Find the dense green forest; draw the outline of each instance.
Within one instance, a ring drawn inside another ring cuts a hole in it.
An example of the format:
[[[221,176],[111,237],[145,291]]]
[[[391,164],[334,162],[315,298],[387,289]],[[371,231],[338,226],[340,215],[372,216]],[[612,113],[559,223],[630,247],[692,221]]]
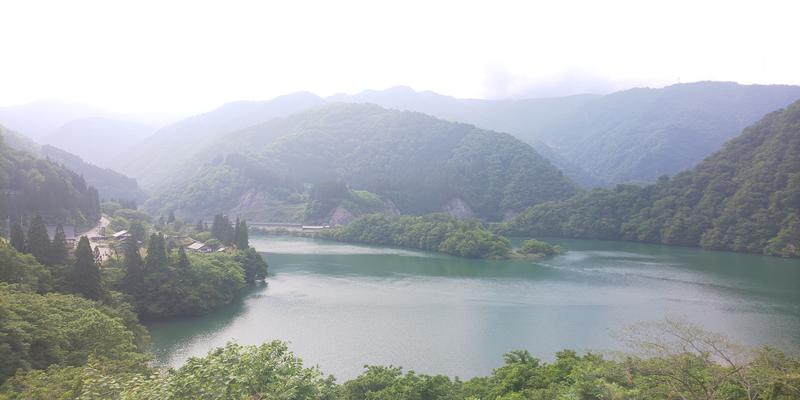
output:
[[[84,178],[87,184],[96,188],[101,199],[122,199],[140,202],[144,201],[148,195],[138,187],[136,180],[107,168],[101,168],[85,161],[77,155],[49,145],[40,146],[36,143],[23,135],[0,126],[0,133],[6,145],[11,149],[41,158],[46,158],[66,167]]]
[[[387,110],[373,105],[335,104],[229,134],[209,148],[206,153],[175,176],[162,192],[147,204],[150,209],[175,209],[187,214],[208,215],[210,210],[229,209],[239,205],[261,186],[270,192],[271,197],[289,197],[288,191],[295,190],[299,185],[341,181],[355,189],[368,191],[390,200],[405,214],[420,214],[440,211],[455,198],[463,201],[469,208],[466,213],[488,220],[500,220],[509,213],[521,212],[528,206],[551,200],[563,199],[575,193],[577,186],[529,146],[509,135],[478,129],[470,125],[442,121],[422,114]]]
[[[705,157],[720,149],[726,141],[767,113],[785,106],[800,98],[800,87],[780,85],[741,85],[730,82],[699,82],[658,88],[637,88],[601,96],[585,95],[539,99],[501,100],[458,99],[429,92],[416,92],[408,88],[394,88],[383,91],[367,91],[359,94],[333,96],[338,101],[374,103],[389,108],[417,111],[448,120],[470,123],[482,128],[506,132],[530,144],[569,176],[584,186],[591,187],[602,183],[653,182],[661,175],[671,175],[693,167]]]
[[[88,184],[96,188],[101,199],[115,199],[130,200],[138,202],[142,202],[147,198],[147,194],[140,189],[135,179],[126,176],[110,169],[98,167],[84,161],[78,156],[49,145],[43,145],[40,150],[41,155],[74,171],[82,176]]]
[[[48,222],[86,226],[99,219],[101,210],[98,193],[94,187],[88,185],[82,176],[51,161],[37,158],[29,154],[17,151],[6,145],[0,136],[0,218],[27,223],[35,214],[39,214]]]
[[[112,166],[136,178],[148,189],[161,188],[177,171],[187,171],[182,165],[203,153],[203,149],[229,133],[334,102],[371,103],[388,108],[421,112],[442,119],[473,124],[480,128],[509,133],[529,144],[572,179],[585,187],[628,182],[652,182],[663,174],[674,174],[692,167],[722,146],[725,141],[768,112],[783,107],[800,98],[800,87],[779,85],[740,85],[728,82],[699,82],[656,89],[646,88],[628,90],[605,95],[583,95],[536,99],[500,100],[459,99],[430,92],[416,92],[409,88],[399,87],[350,95],[341,94],[323,98],[307,93],[297,93],[259,102],[235,102],[164,128],[122,157]]]
[[[104,203],[104,209],[112,219],[109,227],[129,230],[134,240],[130,240],[117,249],[119,256],[105,262],[104,269],[108,276],[108,285],[125,294],[142,319],[158,319],[205,314],[217,307],[230,302],[245,285],[263,280],[266,276],[268,266],[263,259],[249,244],[246,222],[237,219],[234,225],[227,217],[219,215],[212,226],[187,224],[171,215],[156,219],[140,211],[126,208],[114,203]],[[207,239],[204,243],[227,250],[208,254],[186,253],[184,238],[190,236]],[[143,249],[138,245],[140,241],[146,244]]]
[[[500,227],[499,232],[512,235],[550,235],[566,237],[636,241],[690,246],[791,257],[800,257],[800,101],[785,109],[771,113],[726,144],[722,150],[709,157],[693,169],[671,178],[663,177],[655,184],[646,186],[620,185],[613,189],[599,189],[579,194],[568,200],[534,206],[516,219]]]
[[[362,216],[345,226],[319,232],[319,237],[327,239],[349,242],[388,245],[441,252],[467,258],[508,258],[512,251],[512,247],[508,239],[494,234],[487,230],[477,221],[462,220],[451,217],[445,214],[433,214],[422,216],[410,216],[390,217],[380,214]]]

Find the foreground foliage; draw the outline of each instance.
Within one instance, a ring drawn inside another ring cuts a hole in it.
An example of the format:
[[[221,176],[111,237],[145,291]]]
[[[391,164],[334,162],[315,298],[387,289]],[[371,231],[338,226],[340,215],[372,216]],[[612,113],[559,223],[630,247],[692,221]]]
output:
[[[37,370],[18,373],[0,389],[0,398],[45,399],[59,397],[98,399],[265,399],[371,400],[375,399],[424,400],[487,399],[498,400],[533,399],[751,399],[790,400],[800,396],[800,361],[770,347],[754,351],[737,351],[723,339],[681,324],[668,323],[661,342],[637,340],[639,346],[659,351],[646,357],[630,355],[613,359],[590,353],[582,356],[568,349],[557,353],[553,363],[545,363],[525,351],[513,351],[504,356],[505,363],[490,375],[464,381],[441,375],[429,375],[405,372],[400,367],[366,366],[362,375],[338,385],[317,368],[304,368],[302,361],[289,352],[286,344],[278,341],[255,346],[243,346],[231,343],[211,351],[204,357],[191,359],[180,369],[161,370],[148,367],[142,358],[134,356],[124,360],[92,357],[85,366],[54,366],[45,371]]]
[[[124,315],[124,308],[120,310],[73,295],[53,293],[39,295],[20,286],[0,283],[0,368],[0,382],[14,374],[15,370],[43,369],[53,364],[68,366],[83,365],[90,356],[101,356],[111,359],[124,359],[138,351],[137,342],[142,343],[143,338],[139,337],[127,325],[131,324],[131,314]],[[141,327],[130,326],[139,333],[144,333]]]

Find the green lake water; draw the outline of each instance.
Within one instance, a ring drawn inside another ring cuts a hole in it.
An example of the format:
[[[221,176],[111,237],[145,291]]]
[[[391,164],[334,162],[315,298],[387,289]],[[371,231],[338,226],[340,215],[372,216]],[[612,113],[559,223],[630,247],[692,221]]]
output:
[[[323,371],[343,381],[360,373],[364,364],[396,365],[423,373],[439,373],[465,378],[487,374],[502,363],[502,353],[523,348],[545,360],[551,360],[555,352],[566,347],[585,352],[626,350],[616,335],[624,326],[641,321],[658,321],[667,316],[679,317],[753,346],[768,344],[793,352],[800,351],[800,261],[676,247],[601,241],[550,240],[568,250],[563,255],[537,262],[469,260],[432,253],[295,238],[254,236],[250,243],[266,257],[270,265],[268,283],[248,288],[237,301],[206,316],[149,324],[156,358],[166,365],[179,366],[190,356],[199,356],[231,340],[248,345],[278,339],[290,342],[290,348],[309,365],[319,365]]]

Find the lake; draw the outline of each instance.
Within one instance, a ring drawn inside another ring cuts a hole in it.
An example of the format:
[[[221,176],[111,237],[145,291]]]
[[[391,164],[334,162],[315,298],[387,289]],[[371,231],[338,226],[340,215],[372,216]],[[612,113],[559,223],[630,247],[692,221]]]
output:
[[[617,242],[549,239],[567,250],[563,255],[540,261],[500,261],[470,260],[427,252],[295,238],[253,236],[250,244],[265,255],[270,266],[267,283],[248,288],[239,299],[207,316],[148,324],[157,361],[179,367],[188,357],[204,355],[208,350],[234,340],[247,345],[277,339],[290,342],[290,348],[309,365],[319,365],[325,374],[334,374],[340,381],[359,375],[364,364],[391,364],[424,373],[438,373],[465,378],[488,374],[502,363],[502,353],[522,348],[545,360],[552,360],[556,351],[567,348],[583,351],[624,351],[624,344],[615,338],[624,326],[641,321],[660,321],[666,316],[681,317],[750,345],[770,344],[792,352],[800,350],[800,261],[687,248]]]

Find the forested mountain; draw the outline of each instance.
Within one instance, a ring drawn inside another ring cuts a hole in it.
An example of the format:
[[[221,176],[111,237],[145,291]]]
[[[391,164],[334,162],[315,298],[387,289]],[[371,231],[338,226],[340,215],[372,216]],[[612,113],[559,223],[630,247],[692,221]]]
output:
[[[104,167],[109,167],[122,155],[148,136],[154,132],[154,128],[134,122],[111,118],[92,117],[73,120],[61,126],[41,140],[42,142],[72,153],[93,164]]]
[[[800,98],[800,87],[775,85],[741,85],[723,82],[700,82],[675,85],[659,89],[633,89],[602,96],[586,95],[547,99],[499,100],[458,99],[429,92],[418,92],[402,87],[381,91],[368,91],[354,95],[335,95],[332,99],[350,102],[370,102],[386,107],[422,112],[444,119],[470,123],[480,127],[509,133],[529,143],[568,175],[584,186],[591,186],[599,183],[652,182],[662,174],[673,174],[692,167],[705,157],[721,148],[725,141],[767,113],[785,106]]]
[[[86,162],[79,157],[70,153],[49,145],[43,145],[40,150],[41,155],[46,157],[62,165],[79,174],[86,180],[87,184],[97,188],[101,199],[105,199],[132,200],[138,203],[142,202],[147,198],[147,194],[140,189],[135,179],[126,176],[110,169],[102,168]]]
[[[49,160],[37,158],[10,148],[0,140],[0,218],[22,219],[26,220],[36,214],[40,214],[46,221],[56,223],[68,223],[84,226],[97,220],[100,216],[100,205],[97,189],[87,185],[83,177]]]
[[[408,87],[400,86],[384,90],[369,90],[353,95],[339,94],[329,97],[329,101],[360,103],[372,103],[387,108],[420,112],[450,121],[470,123],[481,128],[510,133],[528,143],[538,152],[580,185],[586,187],[598,186],[604,182],[593,177],[574,163],[562,157],[536,136],[537,132],[555,129],[578,108],[600,96],[592,95],[579,95],[554,98],[507,100],[460,99],[427,91],[417,92]]]
[[[210,112],[182,120],[159,130],[134,148],[127,154],[119,159],[112,167],[138,179],[144,188],[154,188],[163,183],[165,178],[211,143],[228,133],[268,121],[273,118],[300,112],[324,102],[321,98],[309,93],[295,93],[266,101],[245,101],[230,103]]]
[[[444,210],[491,220],[500,220],[541,202],[567,198],[576,192],[576,186],[531,147],[507,134],[481,130],[471,125],[448,122],[418,113],[389,110],[373,105],[351,104],[332,104],[309,111],[232,133],[210,146],[203,155],[186,166],[164,186],[164,192],[148,204],[151,208],[175,209],[190,215],[206,215],[213,210],[228,210],[240,204],[245,197],[255,199],[260,206],[267,207],[266,198],[259,192],[267,192],[270,199],[297,200],[305,184],[317,185],[340,180],[354,189],[366,190],[395,205],[404,214],[418,214]]]
[[[145,188],[154,189],[165,183],[166,178],[216,140],[228,133],[333,102],[372,103],[387,108],[420,112],[450,121],[474,124],[479,128],[509,133],[533,146],[539,153],[583,187],[592,187],[623,182],[652,182],[660,175],[673,174],[694,166],[704,157],[719,149],[727,139],[768,112],[785,106],[800,97],[800,86],[764,86],[717,82],[701,82],[675,85],[660,89],[633,89],[603,96],[585,95],[538,99],[501,100],[459,99],[430,92],[417,92],[403,86],[381,91],[368,91],[352,95],[339,94],[324,99],[309,93],[295,93],[267,101],[230,103],[210,112],[186,119],[158,131],[125,156],[118,159],[112,167],[138,179]]]
[[[504,233],[515,235],[547,235],[582,238],[613,239],[691,246],[794,257],[800,257],[800,100],[783,110],[771,113],[726,144],[722,150],[707,158],[695,168],[671,178],[661,178],[656,184],[645,186],[621,185],[612,190],[598,189],[583,193],[565,201],[537,205],[501,228]]]
[[[112,170],[98,167],[83,160],[77,156],[61,149],[47,145],[41,146],[24,136],[0,126],[0,135],[7,146],[12,149],[37,157],[47,158],[65,166],[85,179],[87,184],[97,189],[101,199],[110,199],[133,200],[137,202],[143,202],[147,197],[146,193],[138,187],[136,180]]]
[[[701,82],[675,85],[660,89],[633,89],[608,95],[591,101],[576,110],[557,126],[540,131],[536,136],[550,145],[563,157],[574,162],[600,179],[613,183],[636,182],[654,182],[660,175],[673,174],[691,168],[707,156],[721,148],[725,142],[769,112],[786,106],[800,98],[800,87],[776,85],[742,85],[720,82]]]

